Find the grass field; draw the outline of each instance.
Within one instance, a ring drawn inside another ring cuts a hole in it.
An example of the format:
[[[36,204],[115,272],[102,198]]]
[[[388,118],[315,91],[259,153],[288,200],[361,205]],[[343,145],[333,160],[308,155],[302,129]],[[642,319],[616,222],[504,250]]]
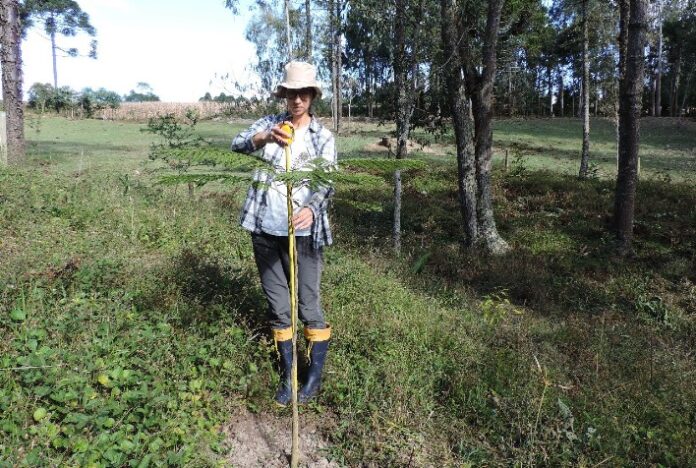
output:
[[[608,227],[612,207],[613,129],[607,121],[593,121],[593,151],[597,177],[581,182],[574,177],[580,133],[577,120],[500,121],[496,125],[495,211],[501,232],[514,248],[510,254],[493,259],[461,251],[451,136],[417,135],[431,144],[415,155],[428,161],[429,167],[404,177],[403,255],[395,259],[390,250],[391,187],[337,191],[332,212],[337,244],[326,250],[322,300],[335,332],[321,400],[302,410],[303,417],[317,421],[331,443],[329,458],[349,466],[557,466],[688,466],[696,464],[696,194],[694,183],[696,135],[693,123],[665,119],[643,123],[643,172],[638,195],[635,257],[615,259]],[[158,186],[147,153],[153,137],[132,123],[44,118],[27,128],[30,160],[25,168],[0,169],[0,389],[0,466],[225,466],[229,448],[220,430],[238,408],[290,416],[272,406],[274,351],[263,322],[264,299],[257,280],[248,235],[236,225],[244,187],[204,187],[189,198],[186,189]],[[389,132],[386,126],[355,124],[353,133],[339,138],[340,157],[376,155],[375,143]],[[245,125],[203,121],[197,131],[216,145],[223,146]],[[510,151],[511,167],[503,173],[501,154]]]

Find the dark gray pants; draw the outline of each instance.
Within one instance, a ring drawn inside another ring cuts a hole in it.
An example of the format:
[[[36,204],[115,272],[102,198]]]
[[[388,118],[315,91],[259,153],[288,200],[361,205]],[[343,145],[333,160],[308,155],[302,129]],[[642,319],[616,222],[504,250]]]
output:
[[[256,263],[258,268],[263,289],[269,304],[268,310],[271,329],[284,329],[291,326],[289,295],[289,273],[288,238],[284,236],[275,236],[264,233],[258,234],[252,234],[252,241]],[[297,284],[298,288],[298,315],[306,328],[319,329],[325,329],[324,315],[320,303],[320,285],[323,262],[323,253],[321,249],[316,250],[312,247],[312,236],[300,236],[296,238],[298,270]]]

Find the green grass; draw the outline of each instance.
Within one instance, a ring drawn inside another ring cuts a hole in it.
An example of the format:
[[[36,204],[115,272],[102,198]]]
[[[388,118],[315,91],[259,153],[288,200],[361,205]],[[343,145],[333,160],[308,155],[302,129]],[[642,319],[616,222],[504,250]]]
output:
[[[502,121],[497,124],[497,146],[526,145],[525,163],[507,174],[495,172],[496,213],[500,229],[514,250],[501,258],[480,257],[461,250],[453,157],[445,154],[424,154],[431,167],[404,177],[403,256],[395,259],[390,251],[391,187],[337,191],[332,214],[338,244],[327,250],[322,300],[335,332],[322,398],[302,414],[322,420],[332,444],[330,456],[342,464],[389,466],[536,465],[687,466],[696,463],[696,393],[693,350],[696,343],[696,189],[690,183],[641,180],[637,203],[636,256],[625,261],[613,257],[608,225],[614,184],[603,177],[579,183],[551,153],[555,148],[569,153],[579,145],[576,122],[557,120]],[[263,320],[264,300],[256,276],[248,235],[236,225],[244,187],[205,187],[189,198],[185,189],[154,185],[157,165],[146,158],[152,137],[133,124],[44,118],[39,133],[29,127],[30,160],[26,167],[0,170],[0,352],[0,465],[132,466],[159,465],[210,466],[223,463],[227,449],[219,430],[238,406],[290,417],[270,404],[275,380],[273,352]],[[673,180],[687,180],[696,137],[671,122],[656,130],[645,129],[645,170],[674,157]],[[340,156],[365,155],[363,148],[388,130],[367,125],[360,133],[339,139]],[[222,147],[242,126],[204,121],[198,131]],[[596,131],[597,151],[611,152],[611,134]]]
[[[579,119],[559,119],[549,120],[505,120],[498,122],[495,128],[498,136],[497,142],[500,146],[529,157],[532,168],[548,168],[568,174],[577,174],[579,166],[579,139],[582,134],[582,125]],[[681,180],[696,181],[696,148],[693,135],[696,130],[696,123],[687,120],[644,118],[641,128],[641,147],[640,151],[642,175],[649,177],[671,177]],[[616,136],[614,123],[606,119],[594,118],[591,123],[591,134],[590,159],[601,177],[616,178]]]
[[[531,170],[547,169],[561,174],[578,175],[582,132],[582,122],[578,119],[561,118],[549,119],[504,119],[494,123],[494,164],[499,167],[503,165],[506,149],[510,164],[521,161]],[[693,136],[696,131],[696,123],[687,119],[655,118],[644,118],[642,122],[640,155],[641,159],[641,176],[646,179],[687,181],[696,182],[696,143]],[[591,123],[590,163],[592,172],[599,178],[616,179],[616,136],[614,122],[604,118],[592,118]],[[437,145],[444,144],[448,145],[443,152],[454,154],[454,137],[450,132],[440,137],[417,130],[416,138],[424,142]]]

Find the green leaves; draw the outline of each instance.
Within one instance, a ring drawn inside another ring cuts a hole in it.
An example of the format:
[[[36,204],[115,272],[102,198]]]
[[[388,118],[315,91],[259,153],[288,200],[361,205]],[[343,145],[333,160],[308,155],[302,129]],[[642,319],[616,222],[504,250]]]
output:
[[[97,376],[97,379],[98,383],[107,388],[111,388],[112,384],[111,380],[107,374],[102,373]]]
[[[43,419],[47,416],[47,411],[46,409],[41,407],[41,408],[36,409],[33,414],[33,419],[37,422],[41,421]]]
[[[10,313],[10,318],[14,321],[21,322],[25,320],[26,319],[26,315],[25,311],[18,307],[15,307]]]
[[[385,185],[385,176],[391,179],[391,174],[397,170],[407,171],[424,169],[427,165],[423,161],[410,159],[398,160],[394,159],[354,158],[339,161],[339,170],[331,163],[321,158],[317,158],[307,163],[302,170],[287,172],[275,172],[269,163],[251,155],[247,155],[209,146],[205,147],[163,148],[158,151],[167,158],[174,160],[187,160],[200,166],[206,166],[216,169],[215,173],[208,172],[171,174],[159,177],[159,183],[163,185],[190,184],[201,186],[211,182],[233,183],[249,182],[253,180],[253,170],[264,170],[273,173],[273,180],[296,186],[307,182],[312,189],[339,184],[355,185],[372,187]]]

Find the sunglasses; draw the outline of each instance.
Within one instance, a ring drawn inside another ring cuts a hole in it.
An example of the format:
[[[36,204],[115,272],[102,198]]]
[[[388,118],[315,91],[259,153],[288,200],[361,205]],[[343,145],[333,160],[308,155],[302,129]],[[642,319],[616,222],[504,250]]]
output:
[[[292,100],[299,96],[302,100],[306,100],[313,95],[313,89],[309,88],[304,88],[295,90],[287,89],[285,92],[285,98]]]

